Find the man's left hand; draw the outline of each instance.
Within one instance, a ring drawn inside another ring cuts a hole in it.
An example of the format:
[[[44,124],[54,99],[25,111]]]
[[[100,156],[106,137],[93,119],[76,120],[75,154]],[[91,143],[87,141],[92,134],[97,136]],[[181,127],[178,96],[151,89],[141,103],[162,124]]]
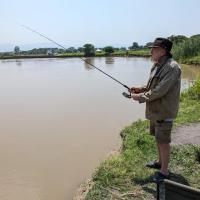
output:
[[[137,94],[132,94],[132,96],[133,100],[138,101],[139,101],[139,96],[141,95]]]

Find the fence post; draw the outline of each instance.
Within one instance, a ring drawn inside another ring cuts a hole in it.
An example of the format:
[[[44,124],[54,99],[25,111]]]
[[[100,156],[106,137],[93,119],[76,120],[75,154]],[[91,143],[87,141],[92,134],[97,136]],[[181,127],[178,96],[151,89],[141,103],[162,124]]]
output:
[[[163,183],[157,184],[157,200],[194,200],[200,200],[200,190],[198,189],[193,188],[176,182],[169,180],[165,179]]]

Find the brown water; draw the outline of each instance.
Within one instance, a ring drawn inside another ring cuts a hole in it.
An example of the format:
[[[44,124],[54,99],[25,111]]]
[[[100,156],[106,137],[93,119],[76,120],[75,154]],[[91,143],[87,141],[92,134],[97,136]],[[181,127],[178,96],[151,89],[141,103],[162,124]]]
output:
[[[0,62],[0,158],[0,200],[66,200],[71,199],[80,183],[91,176],[94,169],[106,156],[109,151],[120,146],[119,132],[123,127],[140,118],[144,119],[144,105],[136,103],[131,100],[125,98],[120,94],[124,91],[123,87],[114,82],[97,71],[85,64],[78,58],[70,59],[48,59],[12,60]],[[89,60],[94,64],[121,81],[130,86],[145,84],[150,70],[151,63],[149,59],[139,58],[96,58]],[[183,66],[183,84],[182,88],[186,88],[199,72],[198,68]]]

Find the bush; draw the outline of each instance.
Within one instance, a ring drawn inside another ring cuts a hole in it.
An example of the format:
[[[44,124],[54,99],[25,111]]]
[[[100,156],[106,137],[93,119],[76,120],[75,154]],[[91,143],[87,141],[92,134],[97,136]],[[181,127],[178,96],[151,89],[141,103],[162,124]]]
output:
[[[183,100],[185,98],[196,100],[200,100],[200,77],[197,79],[196,79],[192,86],[186,91],[184,92],[182,92],[181,96],[181,100]]]
[[[175,44],[173,49],[172,52],[173,54],[176,59],[181,59],[197,56],[200,54],[200,38],[198,37],[192,37],[188,39],[183,41],[183,42],[177,44],[177,45]]]

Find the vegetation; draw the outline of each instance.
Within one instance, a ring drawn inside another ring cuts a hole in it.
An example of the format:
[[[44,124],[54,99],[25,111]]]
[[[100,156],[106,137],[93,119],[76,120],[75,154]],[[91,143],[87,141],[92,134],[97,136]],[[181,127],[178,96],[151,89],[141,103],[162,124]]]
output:
[[[14,48],[14,52],[15,54],[19,54],[20,52],[20,47],[19,46],[15,46]]]
[[[47,55],[48,53],[55,54],[62,54],[66,52],[71,52],[67,50],[68,51],[62,50],[64,49],[52,48],[34,48],[34,49],[26,51],[22,51],[21,50],[20,55]]]
[[[106,55],[111,55],[109,54],[114,53],[114,48],[111,46],[105,46],[107,47],[103,47],[105,48],[103,49]]]
[[[110,46],[107,46],[103,48],[96,48],[91,44],[86,44],[82,47],[74,48],[76,47],[70,47],[66,49],[52,48],[42,48],[34,49],[26,51],[20,51],[20,47],[18,46],[15,47],[13,52],[8,52],[0,53],[0,57],[3,58],[17,58],[16,56],[22,57],[25,56],[36,56],[34,55],[43,56],[52,55],[58,56],[73,57],[84,56],[88,57],[93,56],[135,56],[150,57],[150,52],[147,47],[153,43],[149,42],[144,45],[145,46],[140,45],[136,42],[133,42],[131,46],[127,49],[126,47],[122,47],[118,48]],[[172,53],[175,59],[177,59],[180,63],[200,65],[200,34],[189,37],[182,35],[173,36],[167,37],[174,43]]]
[[[86,44],[82,47],[84,47],[84,56],[86,57],[90,57],[95,55],[95,50],[94,45],[90,44]]]
[[[133,42],[132,46],[129,47],[129,50],[134,50],[143,49],[145,47],[141,46],[138,46],[140,45],[136,42]]]
[[[184,36],[172,36],[168,39],[170,39],[174,42],[174,46],[172,52],[175,58],[181,62],[183,63],[192,64],[200,64],[200,35],[195,35],[189,38],[188,38]]]
[[[128,55],[131,56],[136,56],[149,57],[150,56],[150,52],[148,48],[142,48],[144,49],[136,50],[132,50],[128,51]]]
[[[139,120],[140,121],[135,122],[130,126],[126,127],[120,134],[122,138],[122,147],[120,153],[111,156],[100,165],[93,176],[93,185],[87,194],[85,200],[122,199],[132,199],[137,200],[146,199],[150,200],[155,199],[156,189],[156,185],[150,182],[150,177],[155,171],[152,169],[148,169],[144,167],[146,162],[156,158],[155,141],[148,133],[148,122]],[[170,166],[171,172],[171,179],[178,182],[200,189],[200,165],[199,158],[197,160],[197,155],[199,156],[200,146],[196,145],[183,145],[181,146],[174,146],[172,150]],[[182,93],[179,113],[175,122],[175,126],[182,124],[200,121],[200,103],[199,99],[200,89],[200,79],[198,79],[192,87]]]

